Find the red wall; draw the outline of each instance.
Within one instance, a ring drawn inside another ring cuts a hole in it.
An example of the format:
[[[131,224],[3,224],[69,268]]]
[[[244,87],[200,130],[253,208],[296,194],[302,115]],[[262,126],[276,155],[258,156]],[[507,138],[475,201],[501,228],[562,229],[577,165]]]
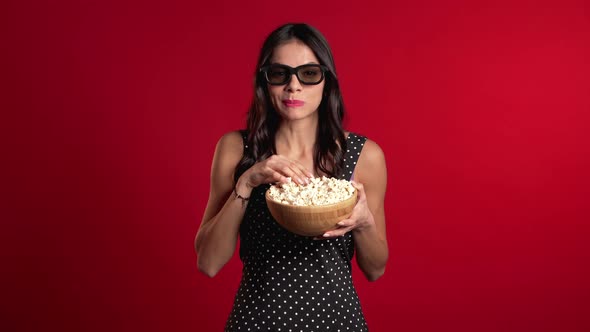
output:
[[[367,283],[355,269],[355,281],[371,331],[590,331],[590,74],[590,7],[587,1],[446,2],[421,0],[378,5],[272,2],[231,5],[216,1],[204,4],[192,1],[60,1],[10,1],[2,6],[2,167],[1,285],[0,318],[5,331],[221,331],[239,282],[241,264],[236,256],[213,280],[198,273],[192,244],[207,199],[210,161],[216,141],[225,132],[243,127],[257,53],[265,35],[286,21],[307,21],[322,30],[333,47],[348,113],[347,129],[367,135],[381,145],[387,157],[389,180],[386,203],[390,258],[386,273],[377,283]]]

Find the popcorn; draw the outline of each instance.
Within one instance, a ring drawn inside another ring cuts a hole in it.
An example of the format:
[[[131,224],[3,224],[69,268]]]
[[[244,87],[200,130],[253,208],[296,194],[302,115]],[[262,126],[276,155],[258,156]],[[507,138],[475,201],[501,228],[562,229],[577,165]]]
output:
[[[281,185],[274,185],[270,187],[269,194],[270,198],[277,202],[293,205],[302,206],[315,206],[332,204],[341,202],[351,197],[356,189],[352,185],[349,181],[332,178],[324,177],[310,178],[309,185],[300,185],[292,181],[289,177],[288,182]]]

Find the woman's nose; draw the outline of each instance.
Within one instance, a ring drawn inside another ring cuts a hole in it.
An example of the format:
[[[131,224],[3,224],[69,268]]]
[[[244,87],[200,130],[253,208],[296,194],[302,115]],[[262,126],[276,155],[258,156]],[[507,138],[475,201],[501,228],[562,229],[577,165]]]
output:
[[[291,78],[288,83],[287,82],[286,89],[289,91],[298,91],[302,89],[301,83],[300,83],[298,78],[297,78],[296,74],[292,74]]]

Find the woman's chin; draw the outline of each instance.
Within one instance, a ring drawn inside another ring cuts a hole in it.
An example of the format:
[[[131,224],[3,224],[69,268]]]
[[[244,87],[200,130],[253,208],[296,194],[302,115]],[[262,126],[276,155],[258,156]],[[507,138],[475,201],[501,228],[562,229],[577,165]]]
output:
[[[301,108],[286,108],[280,110],[280,114],[283,119],[283,120],[290,121],[305,120],[303,119],[311,118],[315,116],[317,116],[317,112],[313,111],[305,110]]]

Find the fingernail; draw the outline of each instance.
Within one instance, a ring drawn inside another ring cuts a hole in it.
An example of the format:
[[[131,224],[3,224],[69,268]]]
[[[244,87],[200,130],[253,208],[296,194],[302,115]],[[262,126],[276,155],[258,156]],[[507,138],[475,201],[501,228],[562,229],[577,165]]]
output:
[[[323,237],[330,237],[330,233],[325,233],[324,232]]]

